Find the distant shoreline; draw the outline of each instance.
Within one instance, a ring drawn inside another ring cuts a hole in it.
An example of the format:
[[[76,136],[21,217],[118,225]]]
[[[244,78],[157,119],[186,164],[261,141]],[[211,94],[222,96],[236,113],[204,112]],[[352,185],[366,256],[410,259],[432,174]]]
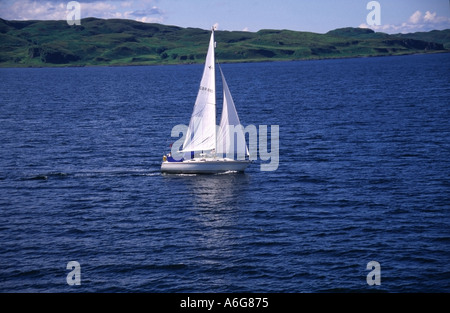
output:
[[[209,31],[196,28],[188,28],[152,23],[143,23],[132,20],[84,18],[81,25],[69,26],[66,21],[8,21],[0,18],[0,68],[39,68],[115,66],[175,65],[204,63],[209,36]],[[392,35],[365,28],[346,27],[332,30],[324,34],[308,32],[286,30],[264,29],[257,32],[229,31],[216,31],[216,39],[218,46],[216,53],[217,59],[224,63],[241,63],[294,61],[353,58],[450,52],[450,29]]]
[[[230,60],[220,61],[220,64],[233,64],[256,63],[270,63],[287,62],[310,61],[336,60],[349,59],[371,58],[384,57],[396,57],[418,55],[439,54],[450,53],[450,50],[445,50],[443,51],[417,52],[400,54],[386,55],[351,56],[331,57],[308,58],[302,59],[281,59],[277,60],[271,59],[247,60]],[[86,67],[90,68],[103,67],[131,67],[154,66],[172,66],[195,65],[202,65],[202,62],[194,62],[190,63],[162,63],[140,64],[135,63],[123,64],[68,64],[36,65],[22,65],[12,66],[0,64],[0,69],[25,68],[79,68]]]

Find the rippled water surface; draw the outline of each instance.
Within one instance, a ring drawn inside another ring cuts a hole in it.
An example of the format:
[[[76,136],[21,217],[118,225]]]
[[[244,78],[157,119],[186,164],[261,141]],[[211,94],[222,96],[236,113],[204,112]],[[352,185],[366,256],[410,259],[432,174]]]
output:
[[[171,128],[178,124],[188,124],[202,72],[202,65],[139,67],[0,69],[0,292],[291,292],[354,291],[423,292],[450,291],[450,127],[450,54],[296,62],[222,65],[242,123],[248,125],[280,125],[280,164],[275,172],[262,172],[259,159],[243,174],[203,175],[161,175],[159,171],[162,155],[176,138],[170,138]],[[366,281],[368,261],[379,261],[381,268],[381,286],[369,286]],[[81,286],[69,286],[66,281],[70,260],[81,264]]]

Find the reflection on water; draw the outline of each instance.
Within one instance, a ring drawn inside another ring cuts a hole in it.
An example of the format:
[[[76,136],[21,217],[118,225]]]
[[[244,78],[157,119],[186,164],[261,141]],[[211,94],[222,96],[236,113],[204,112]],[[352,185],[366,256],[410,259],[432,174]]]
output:
[[[195,234],[195,245],[197,248],[195,251],[195,258],[200,266],[205,267],[206,271],[214,271],[227,265],[233,263],[233,259],[235,258],[240,236],[237,230],[239,229],[239,218],[241,215],[241,211],[246,209],[248,187],[250,179],[247,173],[226,173],[228,174],[206,175],[172,175],[164,176],[172,179],[171,183],[176,183],[179,185],[185,185],[187,192],[192,195],[192,205],[185,208],[189,212],[188,216],[190,228],[190,232]],[[213,282],[218,287],[232,283],[224,277]]]
[[[194,197],[195,207],[199,209],[210,209],[215,212],[219,212],[225,210],[238,209],[240,203],[242,206],[242,201],[248,186],[249,178],[247,174],[243,173],[224,173],[226,174],[208,175],[198,175],[194,177],[191,177],[188,187]]]
[[[210,175],[182,174],[166,174],[162,176],[169,179],[171,184],[186,187],[186,191],[191,194],[192,201],[194,208],[201,212],[204,208],[209,211],[218,213],[224,210],[230,210],[239,209],[245,202],[245,196],[249,185],[250,177],[245,173],[225,173],[221,174]]]

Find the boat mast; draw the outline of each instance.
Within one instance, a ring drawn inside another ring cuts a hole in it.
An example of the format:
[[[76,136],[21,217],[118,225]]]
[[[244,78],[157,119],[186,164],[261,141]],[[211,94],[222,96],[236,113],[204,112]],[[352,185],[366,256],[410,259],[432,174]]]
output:
[[[216,44],[214,35],[215,27],[216,26],[212,26],[212,33],[213,49],[212,53],[213,52],[212,58],[213,58],[212,66],[214,67],[214,90],[216,93],[215,72],[215,50]],[[214,127],[214,153],[217,153],[217,127]],[[217,121],[217,115],[216,117],[217,111],[217,98],[216,98],[214,106],[214,125],[216,125]]]

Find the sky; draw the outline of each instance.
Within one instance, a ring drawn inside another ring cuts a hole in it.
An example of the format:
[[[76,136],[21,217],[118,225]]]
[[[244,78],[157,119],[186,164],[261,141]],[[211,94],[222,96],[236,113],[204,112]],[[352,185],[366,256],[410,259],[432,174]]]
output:
[[[369,0],[208,0],[114,0],[110,1],[98,0],[79,0],[81,18],[89,17],[106,18],[119,18],[130,19],[150,23],[159,23],[184,27],[195,27],[209,30],[214,24],[221,30],[257,31],[261,29],[284,29],[322,33],[341,27],[368,27],[378,31],[389,33],[406,33],[420,31],[438,30],[450,28],[450,0],[378,0],[379,10],[371,4],[368,9]],[[0,0],[0,17],[9,20],[66,20],[70,13],[66,8],[69,1],[53,0]],[[377,16],[379,24],[374,26]]]

